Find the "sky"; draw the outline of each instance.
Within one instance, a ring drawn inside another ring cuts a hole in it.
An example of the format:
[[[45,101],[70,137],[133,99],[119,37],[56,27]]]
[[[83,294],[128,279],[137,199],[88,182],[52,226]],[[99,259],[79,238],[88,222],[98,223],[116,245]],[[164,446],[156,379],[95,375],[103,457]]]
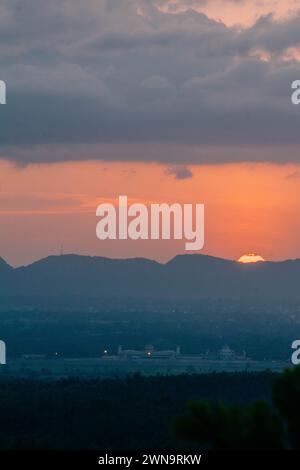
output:
[[[165,261],[184,250],[182,242],[100,242],[95,235],[97,205],[104,201],[116,201],[120,194],[126,194],[132,201],[204,203],[206,228],[204,253],[234,259],[246,252],[256,252],[270,260],[300,257],[299,227],[300,213],[300,108],[291,104],[291,83],[300,78],[300,1],[195,0],[31,0],[2,0],[0,8],[0,78],[7,84],[7,105],[0,105],[0,255],[15,266],[26,264],[49,254],[59,254],[62,243],[65,252],[116,257],[143,256]]]

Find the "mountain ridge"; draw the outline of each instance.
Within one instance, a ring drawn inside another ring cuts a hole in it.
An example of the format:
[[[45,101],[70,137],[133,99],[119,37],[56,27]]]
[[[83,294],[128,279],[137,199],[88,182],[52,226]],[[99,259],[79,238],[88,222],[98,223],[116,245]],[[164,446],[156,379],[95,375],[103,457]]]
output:
[[[20,304],[24,301],[34,304],[55,301],[63,304],[78,301],[95,305],[105,300],[111,299],[122,302],[127,299],[140,300],[163,300],[169,302],[183,300],[223,299],[234,301],[245,299],[253,301],[258,300],[287,300],[300,301],[300,291],[298,287],[298,281],[300,277],[300,259],[275,262],[262,262],[246,265],[233,261],[201,254],[178,255],[165,264],[145,258],[116,259],[103,257],[68,254],[47,257],[25,266],[12,269],[4,269],[1,274],[0,303],[16,303]]]
[[[218,261],[226,263],[232,263],[237,265],[246,267],[262,265],[293,263],[300,263],[300,258],[294,258],[282,260],[267,260],[262,262],[252,263],[240,263],[236,260],[229,259],[211,255],[203,254],[179,254],[165,262],[160,262],[150,258],[142,257],[116,258],[94,255],[83,255],[75,253],[68,253],[70,254],[56,255],[49,255],[24,265],[13,267],[7,263],[4,259],[0,257],[0,266],[2,261],[10,268],[15,270],[25,268],[53,259],[58,260],[76,258],[76,259],[95,260],[110,262],[135,262],[133,261],[147,262],[165,266],[173,263],[179,260],[186,259],[190,259]]]
[[[10,270],[14,268],[8,264],[4,259],[5,258],[0,257],[0,272],[4,270]]]

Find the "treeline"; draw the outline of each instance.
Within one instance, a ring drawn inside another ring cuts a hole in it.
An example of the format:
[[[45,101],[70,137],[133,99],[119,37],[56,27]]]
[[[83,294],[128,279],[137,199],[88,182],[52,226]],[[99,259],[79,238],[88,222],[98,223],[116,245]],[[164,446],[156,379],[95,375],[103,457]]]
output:
[[[172,432],[173,417],[183,415],[187,409],[187,403],[194,400],[204,400],[215,403],[222,402],[226,404],[245,405],[261,400],[271,403],[272,383],[275,375],[269,372],[261,373],[244,373],[221,373],[217,374],[145,377],[137,375],[125,379],[83,380],[77,378],[54,381],[11,379],[0,379],[0,414],[1,418],[0,437],[0,449],[7,449],[141,449],[151,449],[182,448],[187,445]]]

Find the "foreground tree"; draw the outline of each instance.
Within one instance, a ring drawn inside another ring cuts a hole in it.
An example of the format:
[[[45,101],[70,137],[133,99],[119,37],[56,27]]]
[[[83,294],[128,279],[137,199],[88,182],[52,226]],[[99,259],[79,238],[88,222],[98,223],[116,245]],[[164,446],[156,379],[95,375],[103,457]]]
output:
[[[291,449],[300,450],[300,406],[299,408],[300,400],[300,367],[294,367],[296,368],[286,370],[274,381],[273,390],[273,398],[274,404],[280,415],[285,425],[286,433],[286,443]]]
[[[187,416],[174,418],[173,429],[178,437],[194,442],[204,448],[222,449],[245,449],[270,450],[287,448],[300,450],[300,409],[298,405],[300,400],[300,368],[286,370],[274,380],[273,389],[273,407],[264,402],[258,402],[245,406],[233,406],[221,404],[215,404],[203,401],[189,403],[189,412]]]

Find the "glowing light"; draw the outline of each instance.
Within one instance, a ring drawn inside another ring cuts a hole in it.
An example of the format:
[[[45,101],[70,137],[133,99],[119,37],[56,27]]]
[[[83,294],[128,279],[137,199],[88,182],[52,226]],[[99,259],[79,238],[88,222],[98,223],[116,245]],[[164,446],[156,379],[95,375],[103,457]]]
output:
[[[259,255],[252,253],[248,253],[250,254],[246,254],[240,257],[238,260],[239,263],[245,263],[243,264],[252,263],[263,262],[265,261],[263,257]]]

